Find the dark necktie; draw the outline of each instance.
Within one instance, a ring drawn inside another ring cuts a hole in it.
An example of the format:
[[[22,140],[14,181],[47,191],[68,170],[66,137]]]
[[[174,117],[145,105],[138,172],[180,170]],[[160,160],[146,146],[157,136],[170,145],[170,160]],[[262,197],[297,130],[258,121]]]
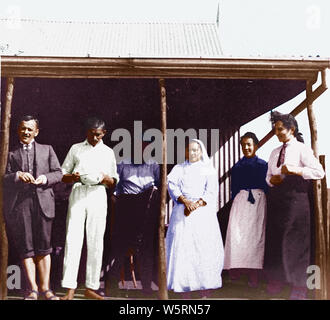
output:
[[[280,152],[279,157],[277,163],[277,167],[279,167],[284,163],[285,157],[285,153],[287,145],[288,144],[284,143]]]
[[[30,162],[30,151],[32,148],[32,143],[30,144],[23,144],[23,148],[26,152],[27,165],[28,173],[29,171],[32,175],[32,166]]]

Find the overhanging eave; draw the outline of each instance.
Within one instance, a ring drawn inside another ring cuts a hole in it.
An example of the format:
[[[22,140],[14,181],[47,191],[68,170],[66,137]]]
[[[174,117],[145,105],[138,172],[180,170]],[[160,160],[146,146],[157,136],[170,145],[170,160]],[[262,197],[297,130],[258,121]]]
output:
[[[230,58],[208,59],[197,59],[137,58],[90,58],[46,57],[23,57],[3,56],[1,60],[2,71],[1,72],[2,77],[32,77],[55,78],[174,78],[208,78],[231,79],[277,79],[308,80],[315,81],[317,77],[318,72],[330,67],[330,59],[324,59],[312,60],[308,59],[296,60],[274,59],[238,59]]]

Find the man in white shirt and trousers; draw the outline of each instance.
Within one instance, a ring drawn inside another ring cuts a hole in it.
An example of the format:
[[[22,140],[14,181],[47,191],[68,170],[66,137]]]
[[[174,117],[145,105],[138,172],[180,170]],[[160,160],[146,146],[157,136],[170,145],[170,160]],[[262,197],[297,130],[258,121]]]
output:
[[[73,145],[70,149],[66,157],[62,166],[62,170],[64,175],[62,181],[66,183],[74,183],[70,196],[68,209],[66,239],[64,258],[62,286],[68,288],[67,293],[62,299],[65,300],[72,300],[77,286],[77,279],[85,229],[86,233],[87,252],[85,294],[86,298],[102,300],[104,298],[96,292],[100,286],[100,275],[102,266],[103,244],[107,213],[107,200],[106,187],[110,188],[114,188],[119,179],[117,172],[115,156],[113,150],[104,144],[102,139],[106,133],[105,125],[105,121],[95,118],[89,118],[86,123],[87,137],[85,141]]]

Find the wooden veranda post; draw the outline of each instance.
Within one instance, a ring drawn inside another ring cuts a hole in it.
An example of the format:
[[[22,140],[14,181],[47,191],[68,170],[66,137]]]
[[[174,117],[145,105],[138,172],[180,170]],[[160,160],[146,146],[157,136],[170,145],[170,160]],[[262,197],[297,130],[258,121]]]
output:
[[[327,296],[329,300],[330,298],[330,245],[330,213],[328,207],[328,200],[329,202],[328,196],[327,181],[326,176],[322,179],[321,183],[322,191],[322,202],[323,220],[326,238],[326,247],[327,275]],[[326,172],[325,159],[325,155],[320,155],[319,158],[325,172]]]
[[[1,123],[0,158],[0,300],[5,300],[7,297],[7,277],[8,255],[8,242],[5,225],[3,207],[3,189],[2,180],[5,173],[6,167],[9,148],[9,134],[11,111],[12,100],[13,96],[14,84],[14,78],[8,78],[7,81],[6,94],[5,99],[4,110],[1,110]]]
[[[322,201],[321,184],[321,180],[313,180],[314,205],[316,232],[315,264],[320,268],[320,273],[321,286],[320,290],[316,290],[316,299],[320,299],[324,300],[327,299],[327,268],[326,245],[326,240],[324,224],[322,210]],[[306,87],[307,109],[310,129],[311,135],[311,145],[315,156],[318,160],[317,126],[313,109],[312,90],[312,82],[307,80]]]
[[[167,143],[166,124],[167,120],[166,109],[166,98],[165,79],[159,79],[160,92],[161,116],[162,145],[162,155],[161,178],[161,186],[160,209],[159,234],[158,232],[159,240],[159,259],[158,263],[159,283],[159,299],[163,300],[167,300],[168,296],[166,274],[166,265],[165,242],[165,227],[166,207],[167,185]]]

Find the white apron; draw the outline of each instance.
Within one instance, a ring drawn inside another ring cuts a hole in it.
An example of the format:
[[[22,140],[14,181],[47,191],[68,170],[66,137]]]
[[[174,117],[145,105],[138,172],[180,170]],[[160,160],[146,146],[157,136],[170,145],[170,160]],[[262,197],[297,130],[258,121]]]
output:
[[[264,260],[266,214],[266,197],[262,189],[251,189],[252,193],[256,203],[253,204],[247,200],[249,192],[245,190],[241,190],[236,196],[232,204],[227,231],[225,246],[224,269],[243,268],[262,269]]]

